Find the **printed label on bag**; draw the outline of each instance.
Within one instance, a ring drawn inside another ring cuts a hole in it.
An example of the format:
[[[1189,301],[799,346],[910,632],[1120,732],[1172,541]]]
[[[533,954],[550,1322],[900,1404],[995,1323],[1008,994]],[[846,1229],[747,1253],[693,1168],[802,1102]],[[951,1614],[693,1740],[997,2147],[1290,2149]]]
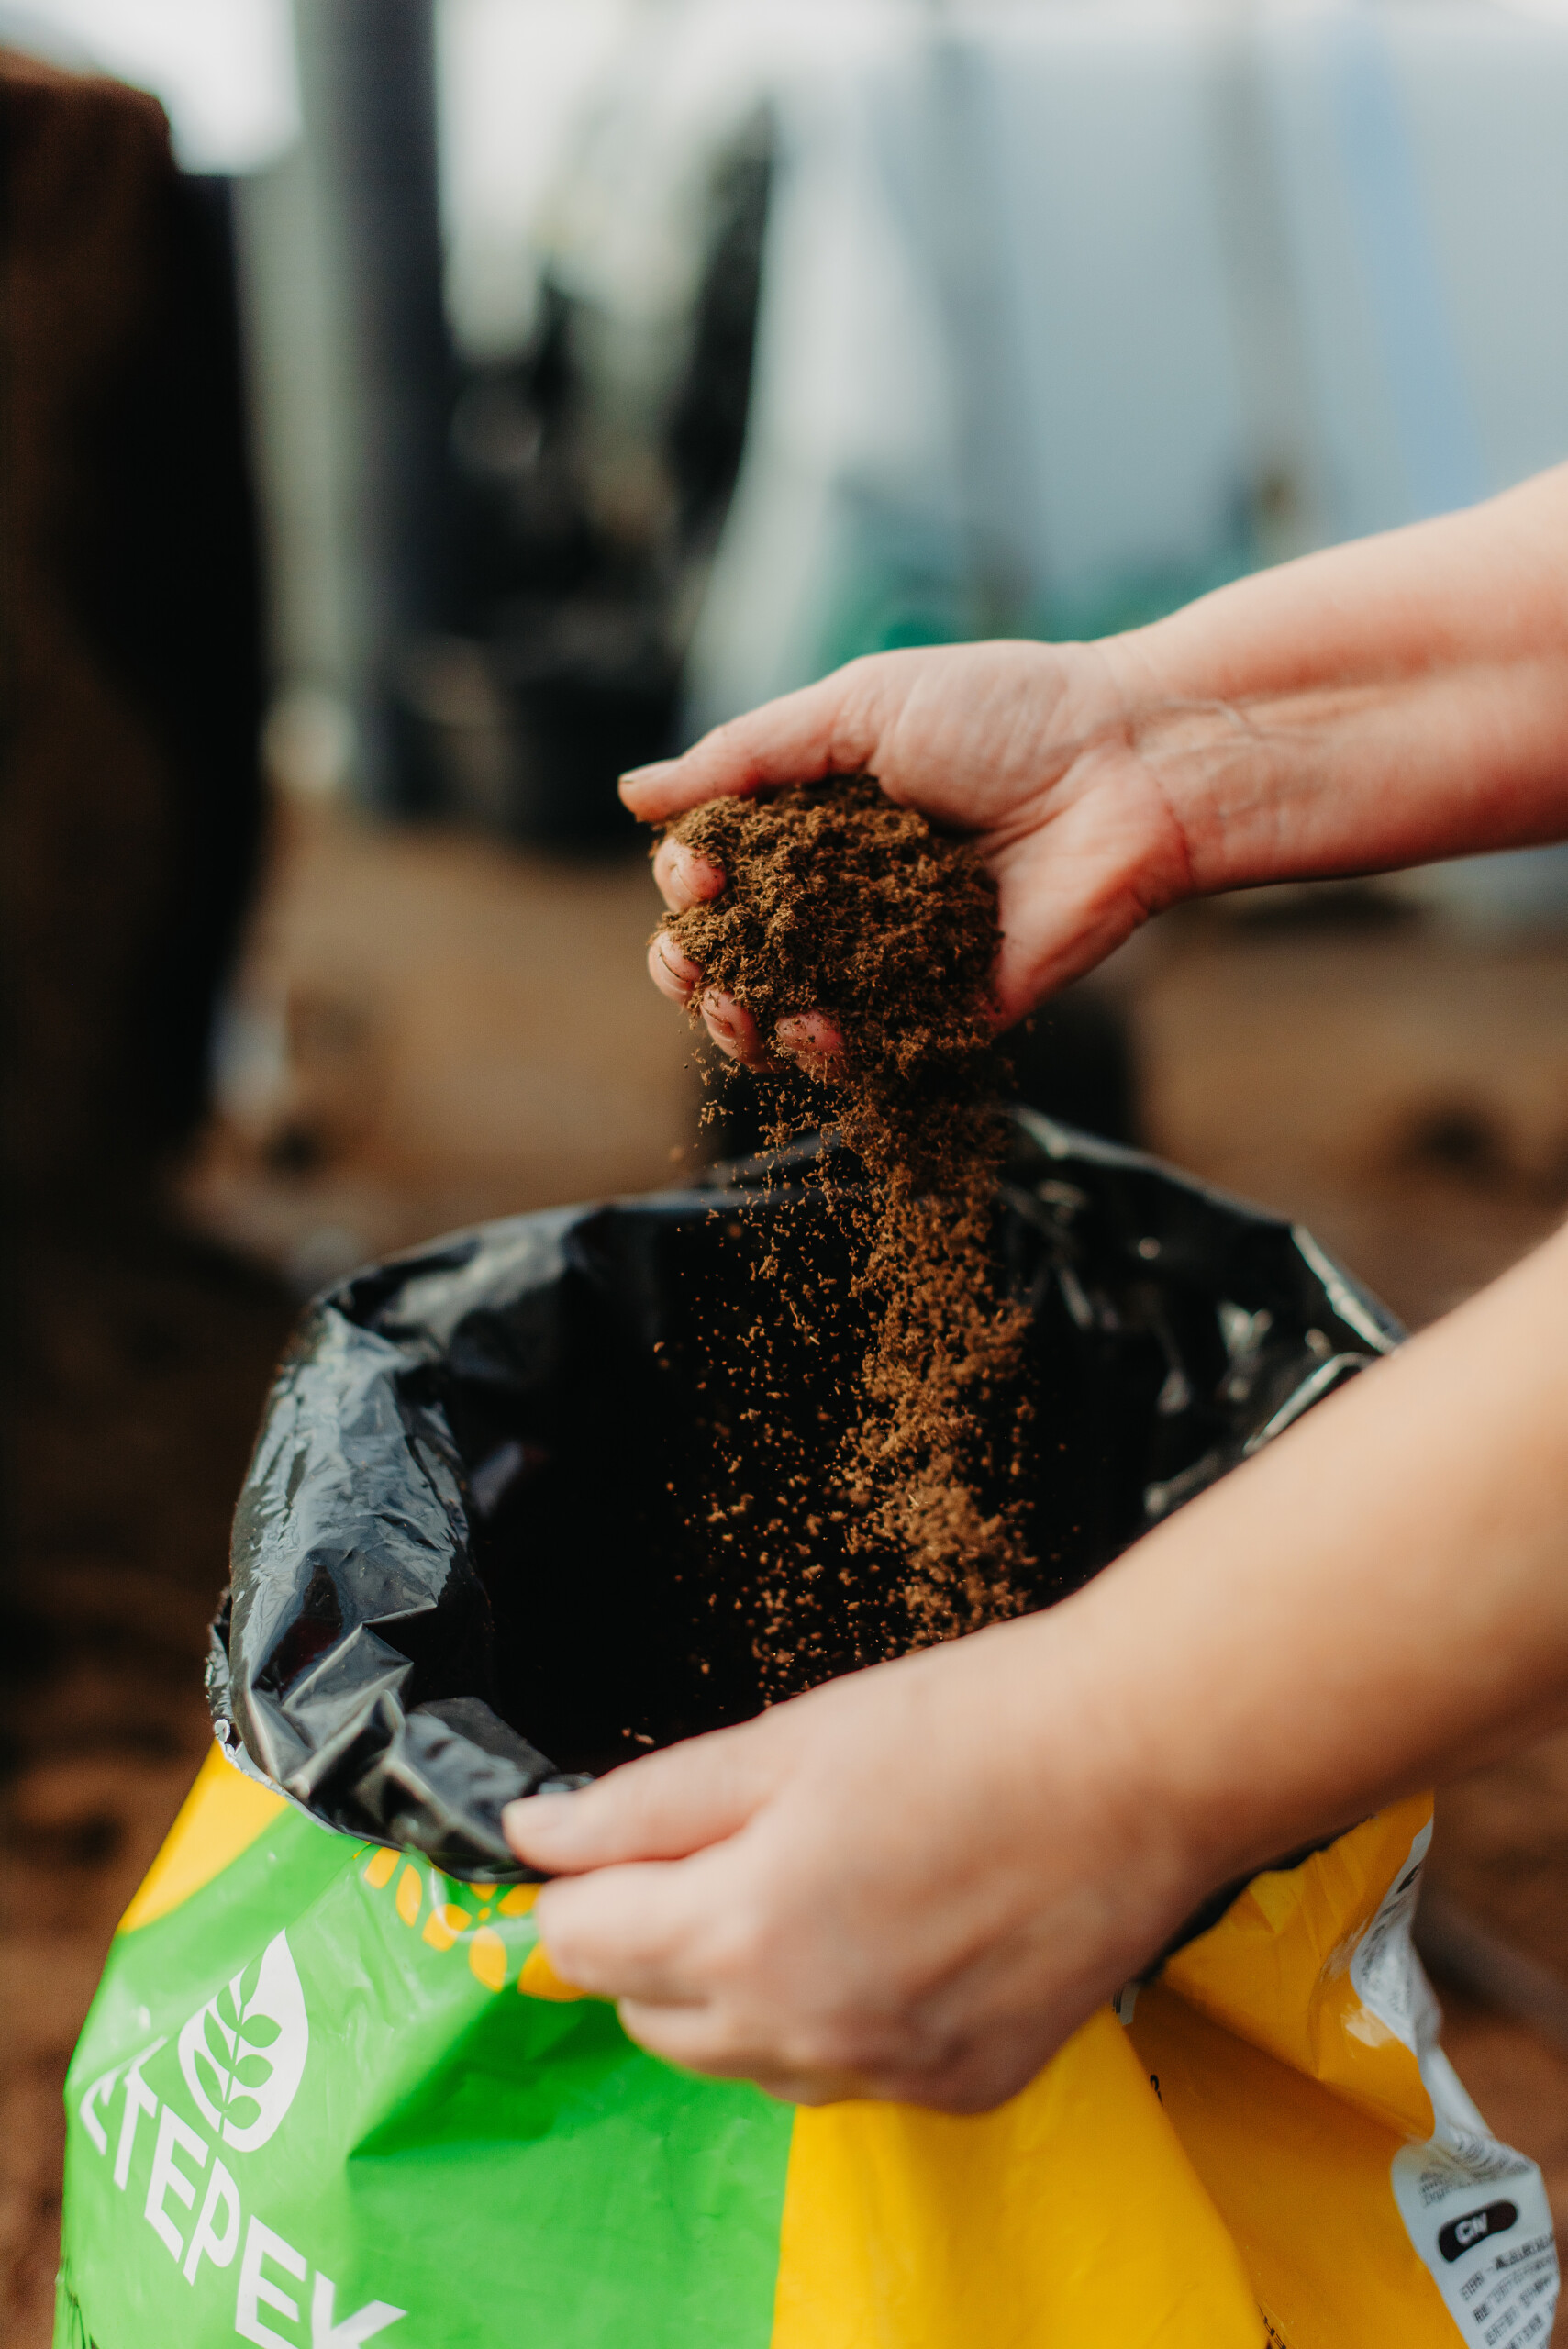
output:
[[[272,2137],[286,2115],[302,2079],[309,2049],[309,2028],[302,1987],[285,1933],[281,1931],[266,1947],[254,1975],[247,1967],[186,2021],[179,2035],[178,2053],[183,2077],[201,2116],[227,2144],[244,2151],[256,2150]]]
[[[1550,2205],[1536,2165],[1493,2138],[1437,2042],[1441,2014],[1412,1943],[1411,1932],[1431,1830],[1429,1821],[1414,1839],[1408,1858],[1362,1936],[1351,1963],[1351,1980],[1363,2006],[1414,2053],[1433,2107],[1434,2134],[1427,2143],[1403,2146],[1391,2164],[1392,2190],[1410,2241],[1431,2276],[1462,2338],[1483,2349],[1536,2349],[1551,2334],[1559,2277]]]
[[[141,2216],[190,2288],[225,2269],[235,2273],[233,2332],[261,2349],[355,2349],[397,2324],[408,2311],[381,2299],[339,2313],[337,2282],[255,2211],[246,2210],[250,2192],[242,2162],[232,2174],[217,2150],[248,2155],[267,2144],[285,2121],[305,2076],[311,2040],[304,1988],[285,1932],[280,1931],[253,1961],[187,2019],[172,2051],[164,2035],[91,2083],[79,2099],[79,2117],[93,2149],[107,2164],[113,2143],[112,2183]],[[194,2126],[168,2098],[182,2085],[204,2127]],[[154,2085],[143,2076],[161,2054]]]
[[[1550,2208],[1535,2165],[1488,2138],[1455,2130],[1451,2143],[1403,2147],[1393,2161],[1392,2188],[1407,2232],[1464,2339],[1488,2349],[1531,2349],[1551,2335],[1558,2288],[1558,2272]]]

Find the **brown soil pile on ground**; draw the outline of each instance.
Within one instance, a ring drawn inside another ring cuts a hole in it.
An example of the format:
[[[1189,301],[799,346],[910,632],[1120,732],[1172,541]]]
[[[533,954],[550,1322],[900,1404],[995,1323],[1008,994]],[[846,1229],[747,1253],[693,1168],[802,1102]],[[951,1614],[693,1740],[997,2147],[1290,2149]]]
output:
[[[1024,1310],[1000,1295],[991,1245],[992,1198],[1006,1131],[994,1106],[996,1074],[986,992],[999,939],[994,885],[976,856],[862,777],[792,788],[762,800],[716,800],[683,817],[669,831],[725,873],[725,894],[665,923],[707,982],[750,1009],[782,1069],[770,1086],[775,1146],[817,1122],[835,1130],[863,1172],[851,1186],[824,1174],[826,1196],[855,1244],[851,1299],[870,1319],[854,1421],[829,1464],[812,1460],[808,1433],[785,1429],[789,1409],[769,1354],[767,1312],[748,1334],[757,1352],[748,1375],[767,1407],[753,1411],[751,1476],[765,1463],[786,1489],[760,1517],[746,1495],[765,1601],[773,1682],[800,1686],[828,1648],[809,1630],[811,1562],[830,1522],[849,1555],[837,1608],[853,1663],[953,1636],[1021,1609],[1022,1501],[995,1495],[1018,1475]],[[845,1046],[809,1089],[788,1069],[777,1022],[815,1008],[834,1017]],[[826,1282],[787,1289],[781,1277],[778,1317],[834,1310]]]

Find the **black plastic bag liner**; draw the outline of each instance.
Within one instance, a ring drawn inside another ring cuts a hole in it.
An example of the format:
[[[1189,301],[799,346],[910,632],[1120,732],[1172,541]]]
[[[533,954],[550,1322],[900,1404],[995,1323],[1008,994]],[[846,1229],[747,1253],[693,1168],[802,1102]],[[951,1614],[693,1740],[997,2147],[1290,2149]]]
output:
[[[817,1143],[717,1169],[699,1187],[500,1220],[360,1273],[312,1306],[275,1380],[236,1518],[231,1596],[215,1629],[209,1689],[217,1731],[235,1760],[272,1781],[321,1821],[355,1835],[417,1847],[458,1876],[524,1876],[500,1835],[500,1809],[515,1797],[755,1710],[762,1699],[744,1597],[717,1595],[686,1530],[705,1476],[701,1431],[713,1407],[715,1328],[764,1297],[751,1272],[763,1252],[823,1254],[848,1245],[808,1169]],[[1143,1531],[1284,1429],[1403,1335],[1393,1319],[1299,1228],[1227,1198],[1144,1157],[1021,1111],[998,1203],[998,1240],[1015,1293],[1029,1299],[1037,1402],[1029,1471],[1040,1605],[1078,1586]],[[837,1341],[784,1364],[789,1380],[842,1376],[860,1357],[852,1315]]]

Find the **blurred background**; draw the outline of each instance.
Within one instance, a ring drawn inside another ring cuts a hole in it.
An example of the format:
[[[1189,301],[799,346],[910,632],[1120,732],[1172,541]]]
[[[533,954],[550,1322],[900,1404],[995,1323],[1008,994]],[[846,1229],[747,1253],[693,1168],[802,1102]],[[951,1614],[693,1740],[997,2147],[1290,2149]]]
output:
[[[641,976],[656,901],[615,774],[863,651],[1000,633],[1087,637],[1139,623],[1263,563],[1472,502],[1568,454],[1568,0],[0,0],[0,1111],[6,1206],[1,1751],[6,1765],[0,2324],[28,2349],[49,2339],[64,2065],[111,1930],[204,1751],[203,1629],[225,1575],[228,1519],[271,1369],[302,1297],[366,1259],[477,1218],[654,1184],[747,1136],[743,1102],[705,1127],[690,1037]],[[1544,1235],[1568,1208],[1568,850],[1541,850],[1358,884],[1260,891],[1165,918],[1017,1040],[1021,1093],[1302,1219],[1415,1326],[1447,1308]],[[1568,1738],[1444,1792],[1422,1935],[1460,2069],[1495,2129],[1535,2154],[1568,2221]]]

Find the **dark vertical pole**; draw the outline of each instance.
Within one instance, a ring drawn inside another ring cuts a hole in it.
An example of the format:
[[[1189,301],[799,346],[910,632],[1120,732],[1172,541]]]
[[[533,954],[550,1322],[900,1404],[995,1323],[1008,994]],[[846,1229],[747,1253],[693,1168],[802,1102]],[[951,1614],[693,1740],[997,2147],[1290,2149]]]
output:
[[[428,796],[415,732],[403,712],[399,685],[411,643],[442,623],[448,603],[446,463],[450,361],[443,303],[437,150],[432,0],[295,0],[305,122],[322,228],[341,473],[340,527],[348,536],[351,688],[360,736],[359,775],[369,797],[393,810],[417,807]]]

